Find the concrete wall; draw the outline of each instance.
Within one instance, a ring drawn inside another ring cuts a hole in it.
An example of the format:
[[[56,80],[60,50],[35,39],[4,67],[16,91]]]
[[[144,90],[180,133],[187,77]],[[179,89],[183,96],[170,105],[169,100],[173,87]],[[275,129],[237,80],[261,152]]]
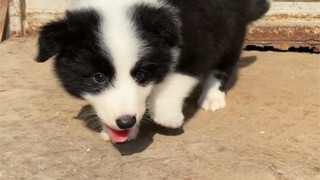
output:
[[[26,17],[24,21],[23,22],[24,27],[24,31],[29,34],[35,34],[38,28],[39,27],[48,22],[54,19],[61,17],[66,8],[71,4],[72,4],[73,0],[26,0],[26,12],[25,10]]]

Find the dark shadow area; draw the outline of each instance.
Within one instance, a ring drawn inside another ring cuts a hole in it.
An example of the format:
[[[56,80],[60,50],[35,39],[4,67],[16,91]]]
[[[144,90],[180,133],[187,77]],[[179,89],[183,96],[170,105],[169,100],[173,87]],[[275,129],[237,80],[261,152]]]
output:
[[[120,153],[124,156],[130,155],[142,152],[145,150],[152,144],[154,135],[159,134],[169,136],[176,136],[181,134],[185,132],[182,128],[178,129],[171,129],[160,126],[156,124],[150,119],[147,114],[146,114],[144,119],[149,119],[151,120],[143,120],[141,123],[140,127],[140,131],[139,135],[136,140],[128,142],[121,144],[113,144],[114,147],[118,149]],[[85,105],[80,111],[78,115],[75,118],[83,121],[84,125],[89,129],[95,132],[100,133],[102,130],[102,124],[99,118],[96,114],[93,108],[89,105]]]
[[[252,45],[247,45],[244,50],[251,51],[260,51],[264,52],[268,51],[279,52],[289,52],[306,53],[312,53],[319,54],[319,52],[316,52],[315,47],[302,47],[304,46],[298,47],[291,47],[286,50],[282,50],[277,48],[275,48],[272,46],[261,46],[263,47]]]
[[[125,156],[132,155],[138,153],[140,153],[147,149],[153,142],[153,137],[157,134],[159,134],[167,136],[176,136],[180,135],[184,133],[184,131],[182,128],[178,129],[171,129],[160,126],[156,124],[151,121],[142,121],[141,123],[139,136],[133,141],[121,144],[113,144],[114,147],[118,149],[121,154],[121,155]]]
[[[121,144],[113,144],[114,147],[118,149],[120,153],[124,156],[126,156],[142,152],[148,148],[153,142],[154,135],[159,134],[167,136],[177,136],[183,134],[184,132],[183,128],[177,129],[172,129],[163,127],[154,123],[148,115],[147,113],[141,123],[139,135],[135,141],[128,142]],[[94,110],[90,105],[86,105],[81,109],[79,113],[75,118],[83,121],[84,125],[89,129],[93,131],[98,133],[102,131],[102,124],[99,118]],[[189,97],[185,101],[185,105],[183,111],[184,116],[185,114],[185,123],[192,119],[192,118],[199,109],[197,102],[198,99],[201,94],[202,87],[200,83],[193,91]],[[238,64],[238,68],[243,68],[251,65],[256,61],[257,57],[253,56],[241,58]],[[237,71],[234,71],[230,80],[227,86],[228,91],[235,86],[237,79]]]
[[[248,57],[243,57],[239,60],[238,64],[238,68],[243,68],[247,67],[256,62],[257,58],[257,56],[246,56]]]
[[[95,132],[100,133],[102,130],[102,124],[94,109],[93,109],[91,105],[85,105],[80,111],[79,113],[75,118],[83,121],[84,125],[89,129]]]
[[[1,6],[1,11],[5,11],[6,12],[4,18],[5,19],[0,19],[1,22],[2,20],[4,24],[3,25],[0,29],[0,31],[3,31],[1,32],[0,33],[0,43],[5,40],[9,38],[10,34],[9,23],[9,6],[7,5],[8,6],[4,5],[6,6],[2,7]],[[5,8],[6,7],[6,9],[2,9],[3,8]],[[1,3],[3,3],[2,1]],[[8,3],[7,1],[6,3]],[[3,18],[2,16],[1,18]]]
[[[257,58],[257,56],[246,56],[248,57],[243,57],[238,61],[237,68],[236,67],[230,76],[230,78],[226,86],[226,93],[235,86],[238,80],[238,71],[239,69],[247,67],[251,65],[256,62]]]

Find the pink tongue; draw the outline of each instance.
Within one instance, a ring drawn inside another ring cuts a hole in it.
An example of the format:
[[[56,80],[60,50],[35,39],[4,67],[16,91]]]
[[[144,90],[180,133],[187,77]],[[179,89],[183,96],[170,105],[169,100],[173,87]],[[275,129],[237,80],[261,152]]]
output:
[[[109,134],[114,142],[118,143],[122,143],[126,141],[127,141],[129,134],[129,130],[125,130],[121,131],[115,130],[111,128],[108,128],[108,130]]]

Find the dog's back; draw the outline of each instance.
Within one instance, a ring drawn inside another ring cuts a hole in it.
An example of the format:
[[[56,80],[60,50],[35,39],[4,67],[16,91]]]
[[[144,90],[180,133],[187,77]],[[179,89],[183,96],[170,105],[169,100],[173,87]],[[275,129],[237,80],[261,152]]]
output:
[[[179,9],[183,26],[182,31],[183,42],[182,49],[182,57],[177,70],[194,76],[201,77],[209,73],[215,66],[228,66],[220,62],[226,54],[227,54],[231,51],[237,51],[232,53],[239,54],[242,46],[246,30],[246,26],[251,22],[260,18],[267,12],[270,6],[270,0],[200,0],[196,1],[190,0],[170,0],[171,3]],[[231,63],[232,66],[235,63]]]

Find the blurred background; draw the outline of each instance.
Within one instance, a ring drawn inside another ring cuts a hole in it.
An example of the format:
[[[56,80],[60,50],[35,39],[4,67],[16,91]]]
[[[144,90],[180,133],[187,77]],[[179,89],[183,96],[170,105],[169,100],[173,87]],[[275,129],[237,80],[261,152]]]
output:
[[[283,51],[316,52],[320,52],[320,0],[274,0],[274,2],[271,9],[263,19],[252,24],[247,35],[245,47],[246,50],[266,50]],[[75,0],[1,0],[0,21],[1,34],[2,40],[15,36],[29,36],[36,35],[38,28],[47,22],[56,18],[62,17],[64,10]]]

